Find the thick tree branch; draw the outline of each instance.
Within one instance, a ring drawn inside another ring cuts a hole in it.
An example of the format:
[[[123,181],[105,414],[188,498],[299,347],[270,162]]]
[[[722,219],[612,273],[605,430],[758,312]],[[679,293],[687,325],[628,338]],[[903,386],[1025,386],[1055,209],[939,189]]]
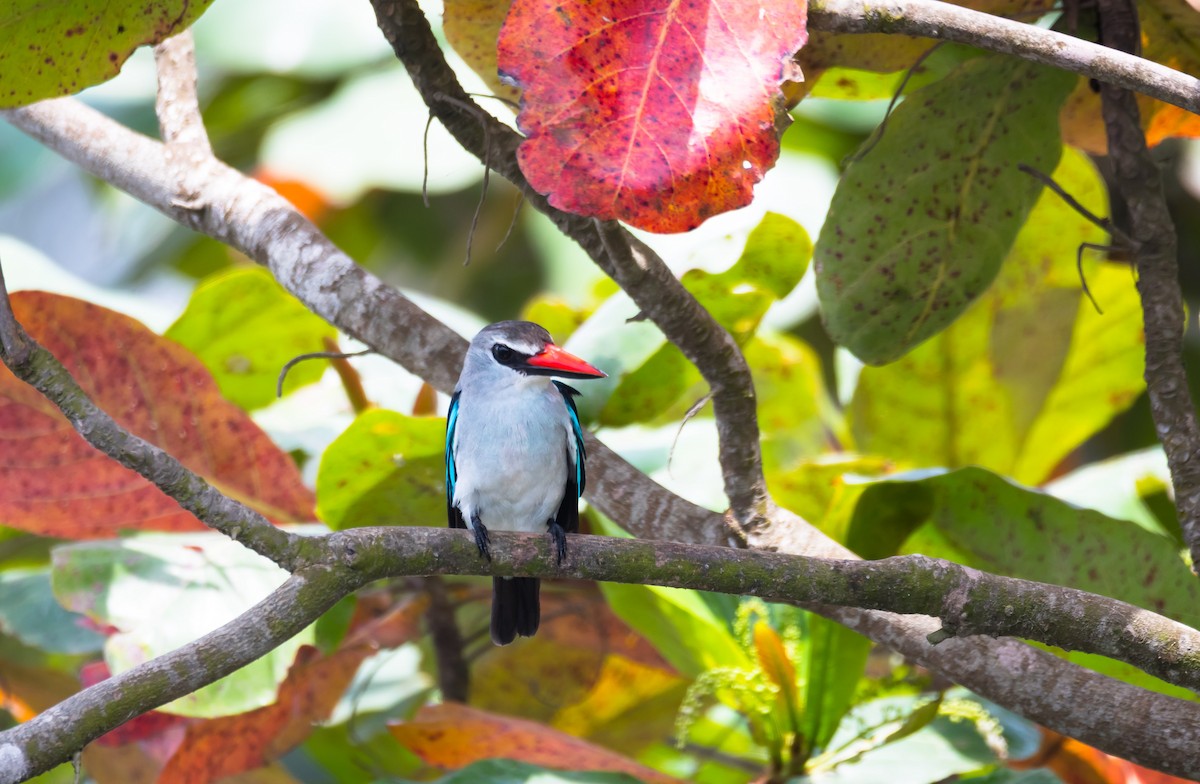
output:
[[[898,33],[957,42],[996,52],[1016,55],[1025,59],[1076,73],[1153,97],[1195,113],[1200,113],[1200,79],[1148,60],[1032,25],[1018,22],[936,0],[814,0],[809,6],[809,24],[812,30],[840,33]]]
[[[98,450],[143,476],[206,524],[291,571],[299,565],[303,538],[277,528],[258,512],[221,493],[166,452],[127,431],[92,401],[62,364],[23,329],[14,316],[0,266],[0,360],[18,378],[38,390],[60,410],[80,435]]]
[[[1116,189],[1128,209],[1132,249],[1138,274],[1137,287],[1143,306],[1145,341],[1145,377],[1154,423],[1168,460],[1179,521],[1195,568],[1200,567],[1200,431],[1183,361],[1183,337],[1186,326],[1184,305],[1179,283],[1176,233],[1164,195],[1161,174],[1147,148],[1134,95],[1122,87],[1106,84],[1101,87],[1102,107]],[[1136,7],[1125,0],[1099,0],[1102,43],[1118,51],[1137,52],[1141,44]]]
[[[1137,607],[1077,590],[995,576],[920,555],[873,561],[838,561],[728,548],[579,535],[571,537],[567,560],[559,564],[547,536],[494,532],[493,560],[482,560],[468,532],[437,528],[397,527],[352,529],[313,540],[315,547],[327,553],[323,563],[306,568],[263,602],[233,622],[191,644],[84,691],[29,722],[0,735],[0,761],[10,761],[8,768],[0,768],[0,784],[18,781],[65,760],[82,745],[141,712],[167,702],[237,668],[296,633],[341,596],[375,578],[417,575],[452,574],[556,577],[658,585],[755,595],[772,601],[799,602],[826,600],[896,612],[936,615],[960,634],[1015,634],[1065,648],[1115,656],[1185,687],[1200,689],[1200,632]],[[1178,754],[1157,764],[1177,775],[1200,776],[1200,759],[1193,754]],[[1191,703],[1168,699],[1161,708],[1168,714]],[[5,779],[7,769],[21,771]]]
[[[372,0],[379,25],[431,111],[465,149],[519,188],[531,205],[548,216],[565,235],[573,239],[607,275],[614,279],[642,311],[698,369],[711,389],[720,440],[720,458],[726,491],[735,519],[744,528],[752,528],[766,517],[770,501],[763,475],[754,389],[749,367],[733,339],[678,281],[660,257],[615,222],[600,222],[554,209],[544,196],[530,187],[517,163],[516,149],[522,137],[478,107],[457,81],[416,0]]]
[[[67,98],[3,114],[13,123],[85,168],[175,219],[238,248],[272,269],[278,279],[310,308],[444,390],[454,383],[465,342],[403,297],[357,267],[276,193],[213,160],[204,164],[203,210],[184,209],[175,202],[182,197],[178,184],[166,175],[162,146]],[[934,629],[914,619],[867,611],[820,609],[825,613],[957,680],[973,690],[1042,723],[1104,749],[1156,768],[1176,769],[1179,744],[1200,746],[1200,707],[1121,684],[1012,640],[952,639],[932,648],[923,637]],[[672,495],[592,439],[588,499],[639,536],[687,541],[725,541],[720,517]],[[782,526],[802,534],[788,538],[789,547],[811,554],[845,552],[810,526]],[[1146,716],[1159,722],[1149,733]],[[1087,706],[1114,707],[1100,712]]]

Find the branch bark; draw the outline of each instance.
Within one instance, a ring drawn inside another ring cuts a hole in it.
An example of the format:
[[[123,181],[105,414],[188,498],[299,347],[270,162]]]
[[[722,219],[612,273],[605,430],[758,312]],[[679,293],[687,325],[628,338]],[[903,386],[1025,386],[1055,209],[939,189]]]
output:
[[[231,623],[185,647],[81,692],[31,721],[0,734],[0,760],[13,763],[0,771],[0,784],[19,781],[68,759],[79,747],[143,711],[160,705],[238,668],[293,635],[342,596],[372,580],[397,576],[488,575],[570,578],[712,590],[795,603],[829,601],[896,612],[934,615],[959,635],[1014,634],[1053,645],[1116,657],[1184,687],[1200,690],[1200,632],[1134,606],[1078,590],[996,576],[924,556],[904,556],[877,561],[831,560],[728,548],[583,535],[572,536],[567,558],[560,564],[547,536],[494,532],[492,560],[481,559],[470,533],[437,527],[355,528],[312,540],[322,559],[298,573],[267,599]],[[1180,753],[1155,763],[1176,775],[1200,776],[1200,757]],[[1194,704],[1170,699],[1159,706],[1165,713]]]
[[[809,6],[810,29],[838,33],[899,33],[967,44],[991,51],[1013,55],[1096,79],[1100,82],[1128,89],[1156,98],[1194,113],[1200,113],[1200,79],[1139,57],[1029,24],[1021,23],[936,0],[814,0]]]
[[[1138,104],[1133,94],[1123,87],[1107,84],[1101,86],[1102,108],[1116,190],[1128,209],[1133,253],[1137,271],[1137,288],[1142,301],[1145,338],[1145,377],[1154,423],[1168,460],[1178,516],[1194,569],[1200,566],[1200,431],[1183,361],[1183,337],[1186,326],[1184,305],[1179,282],[1176,232],[1167,206],[1159,168],[1149,153],[1141,127]],[[1136,53],[1141,44],[1136,6],[1124,0],[1099,0],[1101,42],[1120,52]]]

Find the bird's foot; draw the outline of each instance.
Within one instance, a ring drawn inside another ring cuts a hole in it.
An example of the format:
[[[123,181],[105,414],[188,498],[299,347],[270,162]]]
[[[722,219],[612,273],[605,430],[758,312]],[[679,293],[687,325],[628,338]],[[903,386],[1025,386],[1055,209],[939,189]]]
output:
[[[558,566],[562,564],[566,557],[567,548],[566,541],[567,535],[563,527],[554,520],[548,521],[548,529],[555,547]]]
[[[481,555],[489,561],[491,561],[490,548],[490,540],[488,530],[481,521],[478,514],[473,514],[471,520],[475,541]]]

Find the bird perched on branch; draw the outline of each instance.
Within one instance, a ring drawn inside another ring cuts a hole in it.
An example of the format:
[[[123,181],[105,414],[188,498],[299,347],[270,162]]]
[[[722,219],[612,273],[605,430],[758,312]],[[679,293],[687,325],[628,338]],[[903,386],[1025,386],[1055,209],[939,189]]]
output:
[[[448,411],[446,443],[446,490],[449,527],[471,529],[481,554],[490,560],[488,530],[550,532],[560,562],[566,554],[566,534],[578,532],[578,502],[585,486],[583,433],[572,397],[580,392],[550,377],[581,379],[604,378],[606,374],[555,345],[546,329],[531,322],[503,321],[484,328],[472,340]],[[511,643],[516,635],[531,636],[537,631],[540,619],[538,578],[494,577],[490,635],[497,646]]]

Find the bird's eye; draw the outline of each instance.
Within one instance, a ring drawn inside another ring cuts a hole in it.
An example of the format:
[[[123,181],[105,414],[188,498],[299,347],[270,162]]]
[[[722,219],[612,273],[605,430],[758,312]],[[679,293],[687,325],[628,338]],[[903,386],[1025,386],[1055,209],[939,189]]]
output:
[[[496,344],[493,348],[492,352],[494,357],[499,363],[507,365],[513,361],[515,357],[515,352],[509,347],[503,344]]]

